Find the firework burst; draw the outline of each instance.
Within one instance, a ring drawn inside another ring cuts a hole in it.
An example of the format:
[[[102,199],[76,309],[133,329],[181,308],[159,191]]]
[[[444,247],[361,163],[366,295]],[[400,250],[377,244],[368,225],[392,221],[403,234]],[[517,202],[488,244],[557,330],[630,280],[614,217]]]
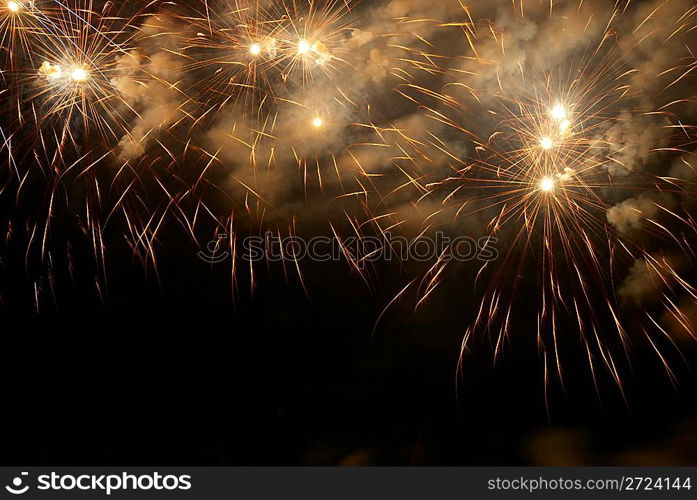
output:
[[[417,239],[450,215],[450,232],[468,224],[503,249],[499,263],[487,262],[476,275],[483,302],[466,332],[463,354],[490,332],[497,360],[511,336],[518,298],[534,288],[538,307],[532,319],[547,378],[564,381],[563,356],[573,338],[579,339],[594,378],[602,365],[621,388],[623,356],[639,340],[654,349],[672,378],[668,352],[678,344],[668,322],[693,339],[694,327],[688,313],[697,296],[689,275],[696,261],[692,248],[696,227],[688,207],[695,190],[694,57],[691,44],[697,29],[697,7],[680,0],[635,5],[631,2],[511,2],[493,9],[482,3],[390,1],[371,4],[334,0],[238,0],[147,3],[84,0],[0,1],[3,106],[0,133],[6,194],[14,186],[17,201],[29,190],[40,200],[28,226],[28,248],[39,248],[42,262],[51,257],[51,222],[65,213],[79,212],[79,232],[86,235],[105,276],[106,232],[113,227],[142,261],[153,264],[163,229],[172,218],[199,247],[225,233],[226,251],[238,256],[237,235],[262,231],[295,234],[304,221],[321,214],[323,227],[342,240],[336,214],[350,233],[362,237],[371,225],[382,235],[398,227]],[[448,275],[452,261],[445,251],[422,278],[418,305],[424,304]],[[353,270],[366,277],[363,261],[345,250]],[[639,310],[643,321],[631,323],[631,311]]]
[[[421,105],[424,115],[448,131],[442,139],[434,135],[420,147],[445,152],[452,171],[446,178],[434,179],[419,173],[411,174],[405,188],[419,182],[420,201],[442,200],[438,212],[453,213],[455,220],[480,220],[488,238],[499,243],[502,250],[501,260],[484,264],[476,281],[487,283],[476,318],[466,332],[462,354],[477,346],[478,333],[490,332],[495,359],[499,359],[513,332],[513,318],[525,313],[515,306],[531,286],[528,275],[536,267],[538,297],[537,344],[544,360],[545,380],[564,381],[563,354],[579,337],[594,380],[602,364],[621,390],[624,359],[634,343],[647,341],[673,378],[666,351],[677,350],[677,342],[663,325],[668,317],[682,325],[682,334],[695,338],[694,328],[683,311],[694,307],[695,291],[685,271],[693,268],[694,221],[677,200],[693,196],[691,182],[677,180],[664,169],[643,165],[692,161],[690,150],[695,142],[695,128],[682,123],[670,95],[692,69],[694,61],[666,69],[654,76],[662,87],[649,99],[645,93],[646,69],[635,67],[635,53],[648,36],[662,36],[641,27],[651,23],[656,10],[639,19],[630,35],[622,39],[618,34],[625,27],[626,4],[617,4],[599,30],[581,4],[575,12],[566,11],[580,27],[576,37],[588,41],[566,59],[524,58],[510,47],[511,37],[486,23],[480,32],[469,20],[462,25],[473,54],[450,68],[456,78],[439,90],[408,84],[404,95]],[[424,277],[420,305],[445,278],[452,259],[446,251]],[[664,35],[661,43],[694,29],[695,8],[674,13],[679,23]],[[626,304],[656,292],[660,306],[644,307],[640,324],[634,322]],[[473,147],[473,154],[463,155],[451,149],[458,136]],[[646,145],[637,140],[639,126],[651,127]],[[469,119],[474,107],[476,116],[488,118],[477,123]],[[631,277],[622,274],[630,263],[635,263]],[[430,213],[424,219],[430,226],[438,213]],[[525,28],[526,14],[519,12],[519,24]],[[650,242],[663,241],[660,252]],[[577,328],[570,337],[569,319]]]

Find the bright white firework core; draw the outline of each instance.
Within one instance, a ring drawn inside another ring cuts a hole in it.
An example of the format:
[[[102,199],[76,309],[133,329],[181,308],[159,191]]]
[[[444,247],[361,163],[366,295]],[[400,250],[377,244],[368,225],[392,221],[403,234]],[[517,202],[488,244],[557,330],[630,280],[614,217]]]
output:
[[[323,119],[319,117],[315,117],[312,122],[312,126],[315,128],[321,128],[324,124],[324,123]]]
[[[8,1],[6,5],[9,11],[15,13],[20,11],[21,7],[21,6],[18,2],[14,1]]]
[[[255,43],[250,46],[250,52],[253,56],[257,56],[260,54],[262,49],[260,44]]]
[[[539,185],[539,189],[544,192],[550,192],[554,190],[555,186],[555,182],[553,178],[551,177],[545,177],[540,181]]]
[[[307,53],[311,50],[311,46],[308,41],[304,40],[300,40],[298,44],[298,54],[302,55]]]
[[[84,82],[89,76],[89,74],[87,70],[81,67],[76,67],[72,69],[70,76],[73,81],[78,82]]]
[[[564,106],[560,104],[556,104],[551,110],[550,113],[553,119],[561,121],[561,120],[565,120],[567,116],[567,114],[566,110]]]
[[[543,137],[540,141],[540,145],[543,149],[547,150],[552,148],[554,144],[553,140],[549,137]]]

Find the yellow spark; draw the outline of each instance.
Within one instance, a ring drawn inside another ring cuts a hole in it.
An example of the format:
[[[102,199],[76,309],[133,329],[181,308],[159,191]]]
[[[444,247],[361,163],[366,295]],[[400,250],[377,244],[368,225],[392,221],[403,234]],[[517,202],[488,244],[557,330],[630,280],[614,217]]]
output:
[[[8,10],[13,13],[18,13],[21,9],[21,4],[15,1],[8,1],[6,5]]]
[[[321,128],[324,124],[324,123],[323,119],[319,117],[315,117],[312,122],[312,126],[315,128]]]
[[[571,124],[571,123],[567,118],[560,123],[559,129],[561,134],[563,135],[569,132]]]
[[[249,50],[250,50],[251,55],[256,56],[257,56],[261,53],[262,49],[261,45],[257,43],[255,43],[251,45]]]
[[[544,192],[550,192],[554,190],[555,186],[555,182],[553,178],[551,177],[545,177],[540,181],[539,185],[539,189]]]
[[[560,121],[565,120],[567,117],[567,112],[565,107],[561,104],[557,104],[551,109],[550,114],[553,119]]]
[[[72,70],[70,77],[74,82],[82,83],[88,79],[89,75],[88,71],[84,67],[75,66]]]
[[[554,144],[553,140],[549,137],[543,137],[540,141],[540,145],[543,149],[548,150],[552,148]]]
[[[298,44],[298,49],[297,47],[298,54],[302,55],[306,54],[311,50],[311,46],[309,42],[305,40],[300,40]]]

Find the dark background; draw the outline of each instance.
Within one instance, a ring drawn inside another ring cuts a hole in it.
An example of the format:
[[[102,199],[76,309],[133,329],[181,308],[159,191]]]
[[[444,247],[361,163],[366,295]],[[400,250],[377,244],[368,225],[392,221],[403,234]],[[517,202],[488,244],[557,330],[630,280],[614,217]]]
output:
[[[228,263],[211,266],[198,259],[194,245],[171,234],[167,251],[160,251],[159,276],[143,270],[125,248],[112,247],[109,254],[108,290],[101,301],[94,285],[95,271],[88,265],[74,265],[71,278],[66,265],[32,271],[25,268],[21,240],[10,244],[1,272],[3,305],[0,341],[0,381],[3,398],[1,449],[2,464],[186,465],[483,464],[696,464],[695,380],[681,361],[671,365],[681,382],[674,388],[654,354],[640,349],[632,353],[633,370],[625,374],[627,404],[611,381],[599,376],[599,398],[585,364],[570,357],[565,367],[566,395],[552,382],[545,406],[543,366],[534,344],[534,321],[514,323],[512,340],[496,367],[487,351],[466,356],[462,378],[456,378],[456,365],[467,316],[477,304],[477,295],[456,283],[435,297],[432,304],[415,313],[409,300],[389,310],[371,337],[377,318],[402,280],[399,271],[383,265],[381,282],[369,288],[343,264],[303,264],[308,296],[291,272],[286,278],[281,266],[257,266],[257,287],[252,295],[245,272],[240,273],[237,293],[232,294]],[[54,294],[43,293],[38,314],[33,298],[33,282],[46,283],[48,275],[54,283]],[[72,260],[90,262],[74,244]],[[688,346],[687,362],[695,358]]]

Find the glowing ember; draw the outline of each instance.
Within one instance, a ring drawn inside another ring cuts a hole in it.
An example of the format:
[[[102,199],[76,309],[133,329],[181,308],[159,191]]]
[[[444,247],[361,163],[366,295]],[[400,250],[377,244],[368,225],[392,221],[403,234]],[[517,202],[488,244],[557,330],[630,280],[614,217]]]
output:
[[[298,54],[302,55],[306,54],[311,50],[311,46],[309,42],[305,40],[301,40],[298,44]]]
[[[564,106],[560,104],[556,104],[551,110],[550,113],[552,118],[559,121],[564,120],[565,120],[567,116],[567,112]]]
[[[89,74],[87,70],[81,67],[75,67],[72,71],[70,77],[73,81],[78,82],[83,82],[87,80],[89,76]]]
[[[553,178],[550,177],[546,177],[541,180],[539,185],[539,189],[544,192],[550,192],[554,190],[555,186],[555,182]]]
[[[567,119],[564,119],[560,124],[559,128],[562,135],[567,134],[570,130],[571,126],[571,122]]]

